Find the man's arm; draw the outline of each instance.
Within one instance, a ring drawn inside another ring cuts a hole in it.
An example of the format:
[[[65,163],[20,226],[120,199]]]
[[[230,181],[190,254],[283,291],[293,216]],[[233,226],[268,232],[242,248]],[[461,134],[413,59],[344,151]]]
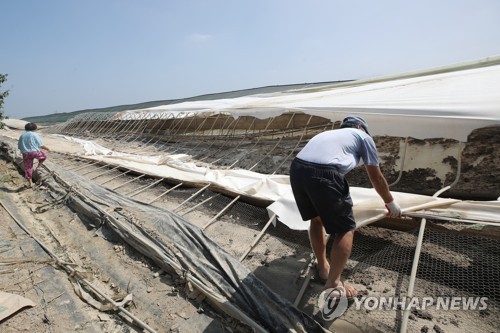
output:
[[[370,181],[377,192],[386,204],[394,200],[390,192],[388,184],[384,176],[381,171],[379,166],[370,166],[366,165],[365,167],[369,177]]]
[[[401,215],[401,210],[398,204],[394,200],[392,195],[390,192],[388,184],[384,176],[381,171],[379,166],[373,166],[365,165],[366,170],[369,177],[370,181],[378,194],[385,201],[386,207],[389,211],[388,214],[392,217],[396,217]]]

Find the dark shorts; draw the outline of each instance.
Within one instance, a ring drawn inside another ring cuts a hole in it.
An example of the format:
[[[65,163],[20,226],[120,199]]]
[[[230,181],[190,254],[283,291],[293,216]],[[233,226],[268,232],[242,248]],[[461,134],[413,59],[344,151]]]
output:
[[[328,234],[344,233],[355,229],[356,225],[353,214],[352,207],[353,204],[350,196],[348,183],[344,176],[338,172],[335,166],[324,165],[308,162],[295,158],[292,162],[290,170],[290,182],[296,202],[303,220],[309,220],[319,215]]]

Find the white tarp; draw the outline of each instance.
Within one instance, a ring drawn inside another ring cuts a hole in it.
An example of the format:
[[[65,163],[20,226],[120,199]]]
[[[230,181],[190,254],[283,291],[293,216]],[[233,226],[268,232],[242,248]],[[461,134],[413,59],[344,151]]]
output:
[[[156,156],[147,156],[116,152],[90,141],[57,135],[49,136],[79,143],[83,149],[82,155],[94,160],[98,160],[113,165],[118,165],[137,172],[164,178],[176,179],[180,181],[208,183],[222,187],[232,192],[260,199],[275,201],[267,208],[270,216],[274,214],[287,226],[295,230],[306,230],[310,223],[302,221],[295,202],[287,175],[268,175],[246,170],[216,170],[198,166],[189,160],[187,155],[175,155],[163,154]],[[491,202],[487,203],[471,202],[398,192],[391,192],[404,211],[413,211],[437,213],[441,215],[475,219],[479,221],[483,220],[500,223],[500,202]],[[386,210],[383,202],[374,189],[351,187],[351,195],[354,205],[354,212],[357,228],[384,218]],[[489,209],[484,209],[486,204]]]
[[[157,119],[161,114],[174,117],[182,117],[201,112],[208,114],[229,112],[236,117],[250,115],[260,118],[276,116],[288,111],[298,111],[339,121],[348,114],[361,114],[369,123],[370,132],[374,135],[386,135],[421,138],[444,138],[465,141],[472,130],[481,127],[500,124],[500,95],[497,90],[500,85],[500,58],[494,58],[489,65],[473,66],[460,70],[453,69],[398,79],[358,81],[340,85],[226,99],[178,103],[146,109],[122,112],[115,115],[115,119]],[[223,187],[233,192],[275,202],[269,208],[270,214],[276,214],[282,222],[295,229],[305,229],[309,225],[301,221],[291,193],[288,175],[267,175],[245,170],[214,170],[198,166],[190,161],[187,155],[171,155],[145,156],[113,152],[92,142],[67,138],[82,145],[88,157],[115,165],[120,165],[141,173],[184,181],[209,183]],[[361,188],[351,188],[358,227],[383,218],[385,210],[383,203],[374,190]],[[459,200],[441,199],[404,193],[392,192],[404,210],[437,209],[447,210]],[[492,212],[482,214],[480,210],[474,209],[476,217],[500,221],[499,202],[492,203]],[[454,214],[469,210],[464,202],[457,210],[447,213]]]
[[[28,122],[23,120],[15,119],[4,119],[2,120],[1,120],[8,128],[13,129],[25,130],[25,125],[29,123]]]
[[[494,65],[455,71],[376,82],[356,81],[338,86],[320,87],[277,93],[265,94],[225,99],[185,102],[138,110],[122,112],[121,117],[129,116],[143,117],[148,113],[156,116],[160,113],[173,113],[174,117],[185,112],[230,112],[236,116],[250,115],[262,118],[278,115],[288,111],[298,111],[339,121],[348,114],[359,114],[365,117],[369,124],[370,132],[374,135],[410,136],[421,139],[430,138],[446,138],[466,141],[467,135],[474,129],[500,123],[500,95],[497,88],[500,84],[500,66],[495,58]]]

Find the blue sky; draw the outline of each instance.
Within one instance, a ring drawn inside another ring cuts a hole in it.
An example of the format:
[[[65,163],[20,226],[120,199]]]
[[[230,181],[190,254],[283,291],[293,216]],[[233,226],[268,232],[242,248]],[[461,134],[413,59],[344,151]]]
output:
[[[2,36],[0,47],[0,73],[8,75],[8,80],[0,89],[11,91],[4,105],[5,116],[16,118],[158,100],[189,97],[204,94],[274,85],[367,78],[448,65],[500,55],[500,0],[423,0],[415,1],[355,0],[329,1],[263,0],[241,1],[235,0],[205,1],[142,0],[45,0],[3,0],[0,9],[0,29]]]

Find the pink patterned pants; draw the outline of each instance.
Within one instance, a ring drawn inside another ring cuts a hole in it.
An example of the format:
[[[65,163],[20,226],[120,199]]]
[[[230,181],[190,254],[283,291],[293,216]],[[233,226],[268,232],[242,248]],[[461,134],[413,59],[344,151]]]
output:
[[[36,159],[41,163],[45,161],[47,157],[46,153],[41,151],[37,151],[39,152],[31,152],[23,153],[23,160],[25,171],[24,179],[30,179],[32,178],[33,170],[33,163],[34,159]]]

